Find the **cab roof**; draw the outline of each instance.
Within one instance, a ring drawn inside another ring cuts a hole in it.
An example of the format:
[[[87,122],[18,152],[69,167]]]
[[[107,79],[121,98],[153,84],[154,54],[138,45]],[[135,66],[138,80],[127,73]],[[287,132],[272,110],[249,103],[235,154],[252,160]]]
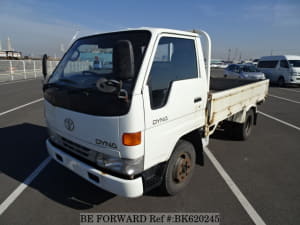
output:
[[[141,27],[139,28],[130,28],[121,30],[117,30],[108,32],[98,33],[94,33],[90,35],[84,36],[84,37],[97,35],[104,34],[120,32],[130,31],[134,31],[145,30],[151,32],[152,35],[156,35],[162,33],[175,34],[184,35],[188,36],[199,37],[199,34],[195,33],[191,31],[185,31],[173,29],[162,28],[146,27]],[[82,36],[81,38],[83,38]]]

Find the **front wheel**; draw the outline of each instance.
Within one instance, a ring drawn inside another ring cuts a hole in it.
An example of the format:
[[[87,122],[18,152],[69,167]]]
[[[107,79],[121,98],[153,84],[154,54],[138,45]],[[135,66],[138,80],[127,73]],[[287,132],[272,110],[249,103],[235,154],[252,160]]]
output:
[[[285,83],[285,81],[283,77],[279,77],[278,81],[277,82],[278,86],[280,87],[284,87]]]
[[[189,142],[184,140],[180,140],[177,144],[169,160],[165,174],[163,184],[163,188],[166,193],[170,195],[174,195],[183,190],[189,183],[192,177],[193,172],[195,167],[196,155],[194,146]]]

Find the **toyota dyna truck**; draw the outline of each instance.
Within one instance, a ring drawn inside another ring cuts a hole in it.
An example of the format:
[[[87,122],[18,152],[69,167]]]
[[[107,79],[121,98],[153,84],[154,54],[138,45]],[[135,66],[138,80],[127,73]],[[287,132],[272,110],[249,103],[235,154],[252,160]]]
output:
[[[236,138],[245,139],[250,135],[251,129],[257,118],[257,105],[264,101],[268,91],[268,80],[259,81],[210,78],[211,41],[209,35],[203,31],[190,32],[156,28],[140,28],[81,37],[74,42],[51,75],[47,76],[47,57],[43,60],[45,112],[46,121],[49,131],[49,137],[45,143],[51,157],[62,165],[98,187],[118,195],[128,197],[137,197],[157,186],[167,194],[174,195],[187,186],[191,179],[196,163],[203,164],[203,148],[208,145],[209,136],[217,129],[224,127],[232,132]]]

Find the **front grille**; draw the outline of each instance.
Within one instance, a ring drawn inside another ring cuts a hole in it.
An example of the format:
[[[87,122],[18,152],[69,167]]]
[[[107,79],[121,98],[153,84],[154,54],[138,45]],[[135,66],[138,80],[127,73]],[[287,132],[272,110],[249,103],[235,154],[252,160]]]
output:
[[[60,137],[61,141],[61,145],[66,149],[80,156],[93,162],[97,161],[96,160],[97,152],[95,151],[78,144],[63,137]]]

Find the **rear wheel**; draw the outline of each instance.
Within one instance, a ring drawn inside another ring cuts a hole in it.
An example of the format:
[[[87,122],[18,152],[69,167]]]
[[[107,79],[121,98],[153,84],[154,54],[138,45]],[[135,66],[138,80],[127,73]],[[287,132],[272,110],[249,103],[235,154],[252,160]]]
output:
[[[184,140],[180,140],[176,146],[174,150],[168,163],[164,178],[163,184],[163,188],[166,193],[170,195],[174,195],[183,190],[189,183],[192,177],[193,172],[195,167],[196,155],[194,146],[189,142]]]
[[[253,127],[254,121],[254,114],[252,110],[249,110],[246,114],[246,118],[244,123],[235,123],[234,126],[234,137],[240,140],[246,140],[250,135]]]

